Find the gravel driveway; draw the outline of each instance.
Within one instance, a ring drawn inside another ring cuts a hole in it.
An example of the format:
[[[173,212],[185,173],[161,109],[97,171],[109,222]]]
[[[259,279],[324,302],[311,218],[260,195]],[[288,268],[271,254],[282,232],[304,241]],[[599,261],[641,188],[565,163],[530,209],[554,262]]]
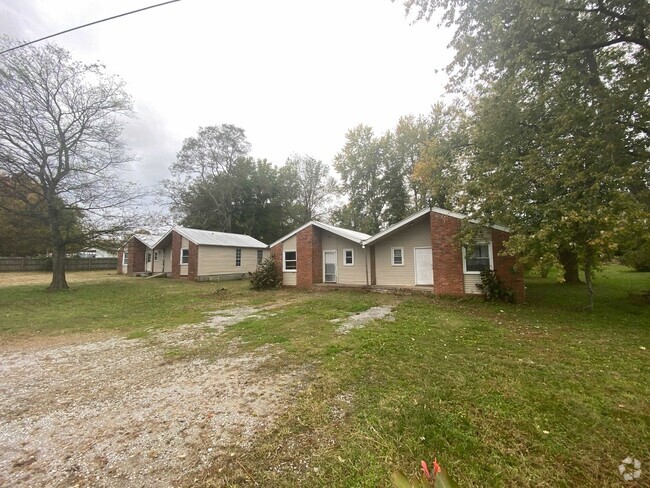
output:
[[[209,332],[213,335],[229,325],[250,316],[264,314],[265,310],[237,309],[212,316],[205,324],[184,326],[146,339],[101,338],[90,341],[71,336],[69,341],[41,339],[28,345],[0,345],[0,486],[35,486],[160,487],[175,486],[206,467],[234,446],[247,446],[257,431],[269,426],[302,385],[302,373],[273,373],[263,366],[274,359],[269,349],[243,355],[224,354],[223,358],[212,361],[193,359],[170,361],[163,354],[171,344],[200,344]]]

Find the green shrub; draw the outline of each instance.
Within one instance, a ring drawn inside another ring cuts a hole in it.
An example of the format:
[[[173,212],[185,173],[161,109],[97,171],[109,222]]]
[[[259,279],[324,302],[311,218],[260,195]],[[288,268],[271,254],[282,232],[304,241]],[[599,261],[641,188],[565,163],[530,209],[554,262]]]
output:
[[[485,269],[480,272],[481,282],[476,284],[487,301],[499,301],[512,302],[514,297],[514,290],[506,288],[497,276],[494,270],[489,269]]]
[[[249,273],[250,277],[251,288],[255,290],[277,289],[282,283],[282,277],[275,266],[275,262],[272,258],[268,258],[261,263],[253,273]]]
[[[646,241],[633,250],[629,250],[622,255],[621,262],[626,265],[633,268],[637,271],[646,272],[650,271],[650,241]]]

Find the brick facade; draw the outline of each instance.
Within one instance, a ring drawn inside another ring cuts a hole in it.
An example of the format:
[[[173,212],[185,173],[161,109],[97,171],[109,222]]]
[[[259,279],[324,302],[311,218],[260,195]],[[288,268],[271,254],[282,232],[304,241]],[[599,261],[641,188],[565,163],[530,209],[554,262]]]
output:
[[[505,249],[504,243],[509,239],[509,233],[492,228],[492,245],[495,274],[504,285],[515,292],[514,297],[514,302],[519,303],[525,301],[525,288],[523,272],[523,266],[517,265],[517,261],[515,257],[507,255],[501,255]]]
[[[430,220],[432,251],[434,287],[434,293],[446,295],[464,295],[464,279],[461,247],[458,237],[462,222],[457,218],[434,212],[429,213]]]
[[[278,274],[282,277],[283,263],[283,243],[281,242],[277,244],[270,249],[270,258],[274,260],[275,267]]]
[[[145,258],[146,246],[133,236],[127,244],[128,259],[127,272],[130,276],[136,273],[141,273],[145,271]]]
[[[322,264],[320,256],[322,245],[320,242],[320,233],[318,233],[312,224],[296,234],[297,270],[296,285],[300,288],[311,288],[314,282],[322,282]],[[315,281],[315,275],[319,267],[321,277],[319,281]],[[319,250],[317,255],[316,249]]]
[[[171,260],[172,278],[177,279],[181,277],[180,272],[180,263],[181,251],[182,239],[181,235],[174,231],[172,233],[172,245]]]
[[[190,241],[189,240],[189,252],[188,269],[188,273],[187,278],[190,280],[196,280],[198,273],[198,252],[199,246]]]

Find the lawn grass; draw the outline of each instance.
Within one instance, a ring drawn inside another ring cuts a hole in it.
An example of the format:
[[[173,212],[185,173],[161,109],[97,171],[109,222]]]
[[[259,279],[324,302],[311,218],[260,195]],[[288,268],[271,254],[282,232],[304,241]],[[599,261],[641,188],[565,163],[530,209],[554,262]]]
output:
[[[95,281],[81,281],[72,285],[70,290],[49,293],[42,284],[6,287],[0,288],[0,334],[6,338],[15,337],[28,337],[33,334],[46,335],[66,333],[81,333],[95,331],[117,331],[127,333],[129,338],[142,338],[153,330],[169,328],[180,324],[202,322],[205,318],[205,313],[237,303],[242,300],[251,301],[247,281],[230,282],[225,285],[221,283],[200,283],[181,280],[161,279],[146,280],[112,275],[103,279],[99,275]],[[274,296],[257,295],[256,300],[273,300]],[[286,291],[277,291],[276,295],[286,294]]]
[[[196,349],[175,346],[168,349],[167,361],[219,358],[226,351],[232,355],[265,347],[275,358],[262,367],[303,372],[305,386],[270,430],[258,436],[253,446],[233,448],[230,454],[196,479],[199,486],[341,486],[390,486],[390,473],[397,469],[414,476],[421,460],[436,457],[463,486],[554,487],[622,486],[617,468],[623,458],[632,455],[650,467],[650,360],[650,306],[646,294],[650,287],[650,274],[632,272],[620,266],[609,266],[596,280],[596,307],[591,313],[584,308],[587,302],[585,286],[558,285],[554,278],[527,278],[527,303],[519,305],[487,303],[475,298],[452,299],[418,295],[402,296],[354,291],[312,293],[289,290],[254,293],[242,282],[222,284],[124,278],[105,283],[79,283],[70,292],[50,294],[33,285],[0,290],[0,339],[19,335],[115,330],[135,340],[146,338],[150,331],[205,319],[205,312],[236,306],[270,307],[264,313],[229,327]],[[345,334],[336,333],[339,324],[333,321],[378,305],[392,306],[394,321],[379,320]],[[642,480],[624,486],[650,486],[645,468]]]
[[[415,476],[421,459],[432,460],[436,455],[462,486],[567,486],[622,486],[617,467],[628,454],[649,465],[650,425],[649,386],[650,308],[641,294],[650,288],[650,275],[612,266],[597,279],[597,306],[593,312],[585,311],[586,289],[556,284],[554,278],[528,280],[528,303],[518,306],[482,302],[474,299],[442,299],[420,296],[387,300],[395,306],[395,322],[381,321],[340,336],[326,319],[337,310],[367,307],[382,303],[386,297],[357,292],[337,292],[315,297],[283,315],[285,320],[252,320],[233,326],[227,333],[252,346],[274,342],[284,353],[281,364],[317,364],[309,385],[271,431],[257,440],[255,447],[237,453],[237,463],[225,458],[200,479],[199,486],[250,486],[254,481],[263,486],[390,486],[390,473],[397,469]],[[647,478],[633,486],[648,486]]]

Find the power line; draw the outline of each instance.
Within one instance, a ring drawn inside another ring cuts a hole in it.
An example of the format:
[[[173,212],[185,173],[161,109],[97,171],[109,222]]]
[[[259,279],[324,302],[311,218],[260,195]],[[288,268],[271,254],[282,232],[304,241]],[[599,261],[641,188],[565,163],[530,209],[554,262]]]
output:
[[[76,30],[86,27],[104,22],[126,16],[143,11],[151,9],[180,1],[181,0],[169,0],[161,3],[142,8],[106,18],[69,29],[19,45],[10,48],[0,52],[1,55],[26,46],[60,35]]]

